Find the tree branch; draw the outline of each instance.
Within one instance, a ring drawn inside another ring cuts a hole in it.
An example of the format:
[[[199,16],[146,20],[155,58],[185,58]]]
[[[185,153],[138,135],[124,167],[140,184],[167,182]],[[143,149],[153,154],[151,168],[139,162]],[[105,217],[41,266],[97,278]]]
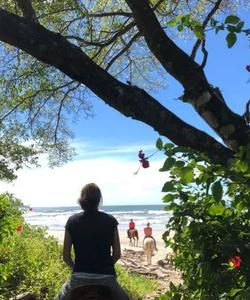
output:
[[[16,0],[16,2],[24,17],[28,19],[33,21],[34,22],[38,23],[38,20],[35,11],[32,6],[32,0]]]
[[[178,145],[189,147],[206,154],[215,162],[220,163],[224,163],[234,154],[230,150],[205,133],[191,126],[183,121],[162,105],[151,96],[143,90],[136,87],[127,85],[119,81],[93,62],[80,48],[70,43],[62,36],[46,29],[42,26],[38,24],[33,24],[22,18],[0,8],[0,40],[11,45],[21,49],[44,63],[51,65],[60,70],[73,79],[85,85],[108,104],[126,116],[144,122],[156,130],[161,135],[165,136]]]
[[[205,29],[212,17],[217,11],[219,9],[220,5],[223,0],[217,0],[214,6],[208,14],[204,21],[202,25],[203,30],[205,30]],[[192,52],[190,56],[194,61],[196,54],[196,53],[200,46],[202,42],[202,39],[197,39],[197,40],[192,50]]]
[[[183,99],[191,104],[202,118],[206,121],[233,151],[237,151],[241,145],[246,145],[249,141],[250,130],[246,125],[243,117],[236,114],[229,109],[225,102],[222,102],[216,91],[208,82],[201,67],[195,62],[169,38],[162,28],[149,4],[148,0],[125,0],[132,11],[135,21],[149,48],[165,69],[170,74],[183,85],[185,95]]]
[[[204,53],[202,64],[201,62],[201,67],[204,68],[206,64],[208,56],[208,53],[205,47],[206,42],[206,38],[204,36],[202,43],[202,49],[203,55]]]
[[[136,33],[131,39],[125,46],[122,50],[117,53],[109,62],[106,67],[105,69],[107,72],[112,65],[121,55],[127,51],[128,51],[128,50],[134,42],[140,35],[140,33]]]

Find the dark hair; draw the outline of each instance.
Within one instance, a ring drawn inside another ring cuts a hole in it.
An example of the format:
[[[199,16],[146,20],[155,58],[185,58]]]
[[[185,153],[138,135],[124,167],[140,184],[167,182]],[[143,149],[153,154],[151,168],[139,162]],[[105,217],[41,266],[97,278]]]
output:
[[[87,184],[82,188],[80,198],[78,201],[81,207],[84,211],[93,211],[97,210],[99,205],[102,198],[102,196],[100,188],[94,183],[91,183]]]

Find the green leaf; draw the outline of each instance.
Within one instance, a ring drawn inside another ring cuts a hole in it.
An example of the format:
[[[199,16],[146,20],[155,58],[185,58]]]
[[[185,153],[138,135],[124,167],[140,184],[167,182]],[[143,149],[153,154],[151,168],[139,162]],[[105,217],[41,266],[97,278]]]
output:
[[[228,46],[228,48],[230,48],[234,45],[237,40],[237,37],[235,33],[234,32],[230,32],[227,36],[226,38]]]
[[[191,182],[193,178],[193,168],[188,167],[184,167],[181,171],[180,175],[182,180],[185,182],[183,183],[187,183],[186,184]]]
[[[173,182],[169,181],[170,182],[166,182],[163,187],[162,190],[162,192],[166,192],[173,191],[175,190],[175,186],[174,186]]]
[[[233,297],[238,293],[243,290],[238,288],[234,288],[230,290],[228,294],[228,296]]]
[[[170,143],[166,143],[164,146],[164,149],[167,150],[174,148],[174,144]]]
[[[168,26],[173,27],[177,26],[177,23],[175,19],[171,20],[170,19],[167,23]]]
[[[158,138],[156,142],[156,148],[160,150],[164,149],[163,148],[163,140],[162,142],[161,138]]]
[[[231,15],[227,17],[226,16],[225,23],[236,24],[239,22],[240,22],[240,18],[234,15]]]
[[[170,157],[166,159],[163,166],[160,170],[161,172],[170,170],[174,165],[175,163],[175,159],[172,157]]]
[[[244,24],[243,20],[242,22],[239,22],[236,26],[236,32],[240,33],[241,32],[244,25]]]
[[[180,20],[181,22],[182,16],[183,18],[182,14],[179,14],[176,18],[176,19],[177,24]]]
[[[164,203],[171,202],[173,199],[174,201],[174,197],[175,198],[173,194],[166,194],[162,199],[162,200]]]
[[[184,18],[183,20],[182,18],[183,23],[185,26],[189,26],[190,24],[190,14],[187,14]]]
[[[229,25],[225,28],[230,32],[236,32],[237,31],[236,26],[230,25]]]
[[[193,31],[196,37],[200,39],[203,37],[204,33],[204,28],[203,30],[202,26],[195,26],[193,29]]]
[[[183,168],[185,164],[185,162],[180,160],[176,161],[174,166],[178,168]]]
[[[214,205],[212,206],[208,209],[208,211],[209,215],[214,216],[222,216],[224,213],[226,209],[223,205]]]
[[[183,31],[183,27],[184,28],[182,24],[179,24],[177,28],[179,32]]]
[[[221,184],[220,181],[215,182],[212,186],[212,194],[215,200],[216,199],[218,201],[220,201],[222,199],[223,193],[223,189]]]

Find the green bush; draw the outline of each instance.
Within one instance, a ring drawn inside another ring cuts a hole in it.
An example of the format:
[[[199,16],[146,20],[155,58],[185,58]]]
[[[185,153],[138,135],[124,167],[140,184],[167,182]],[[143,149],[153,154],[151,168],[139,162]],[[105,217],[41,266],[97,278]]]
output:
[[[10,195],[0,195],[1,224],[4,229],[1,233],[0,256],[0,299],[5,299],[23,292],[32,292],[39,299],[53,299],[59,290],[64,281],[68,278],[70,272],[61,259],[62,248],[53,237],[47,237],[44,229],[32,227],[26,224],[22,217],[22,211],[20,208],[21,202],[16,200]]]
[[[118,281],[123,288],[128,291],[129,291],[130,296],[131,294],[133,300],[141,300],[145,299],[146,295],[150,293],[151,293],[159,288],[159,284],[156,280],[150,279],[142,275],[139,275],[131,273],[126,269],[125,269],[118,265],[116,265],[116,269]]]
[[[165,183],[163,190],[166,194],[163,199],[166,204],[166,210],[172,211],[172,216],[169,221],[164,235],[166,244],[174,250],[173,264],[182,272],[184,283],[178,286],[170,285],[170,291],[156,299],[189,299],[200,300],[235,299],[250,300],[250,221],[250,146],[241,149],[232,162],[225,166],[214,165],[203,157],[187,149],[169,144],[164,145],[158,142],[158,146],[168,156],[161,170],[170,172],[169,181]],[[230,260],[236,256],[241,260],[239,265],[229,264]]]
[[[10,194],[0,194],[0,246],[2,241],[3,237],[7,237],[11,235],[15,231],[18,226],[18,225],[23,224],[23,219],[21,210],[17,208],[21,206],[21,201],[15,198]]]

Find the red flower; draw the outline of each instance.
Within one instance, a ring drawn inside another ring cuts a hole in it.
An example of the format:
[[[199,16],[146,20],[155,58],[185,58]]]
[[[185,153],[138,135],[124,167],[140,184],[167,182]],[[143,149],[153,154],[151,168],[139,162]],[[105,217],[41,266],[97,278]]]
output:
[[[241,262],[241,258],[238,256],[234,256],[230,258],[229,257],[228,262],[229,268],[232,269],[239,267],[240,267]]]
[[[246,65],[246,69],[249,73],[250,71],[250,65]]]
[[[141,149],[138,154],[138,156],[141,160],[145,159],[145,155]]]
[[[23,227],[24,226],[20,225],[16,228],[16,230],[18,233],[22,233],[23,229]]]
[[[145,154],[141,149],[138,154],[138,157],[141,159],[139,160],[143,168],[147,168],[149,167],[149,163],[148,159],[147,161],[148,157],[145,158]]]
[[[148,168],[149,166],[149,161],[145,159],[141,160],[141,161],[143,169],[144,168]]]
[[[138,174],[139,171],[142,165],[143,168],[147,168],[149,167],[149,163],[148,158],[150,157],[145,157],[145,154],[141,149],[138,154],[140,165],[137,171],[134,173],[135,175]]]

